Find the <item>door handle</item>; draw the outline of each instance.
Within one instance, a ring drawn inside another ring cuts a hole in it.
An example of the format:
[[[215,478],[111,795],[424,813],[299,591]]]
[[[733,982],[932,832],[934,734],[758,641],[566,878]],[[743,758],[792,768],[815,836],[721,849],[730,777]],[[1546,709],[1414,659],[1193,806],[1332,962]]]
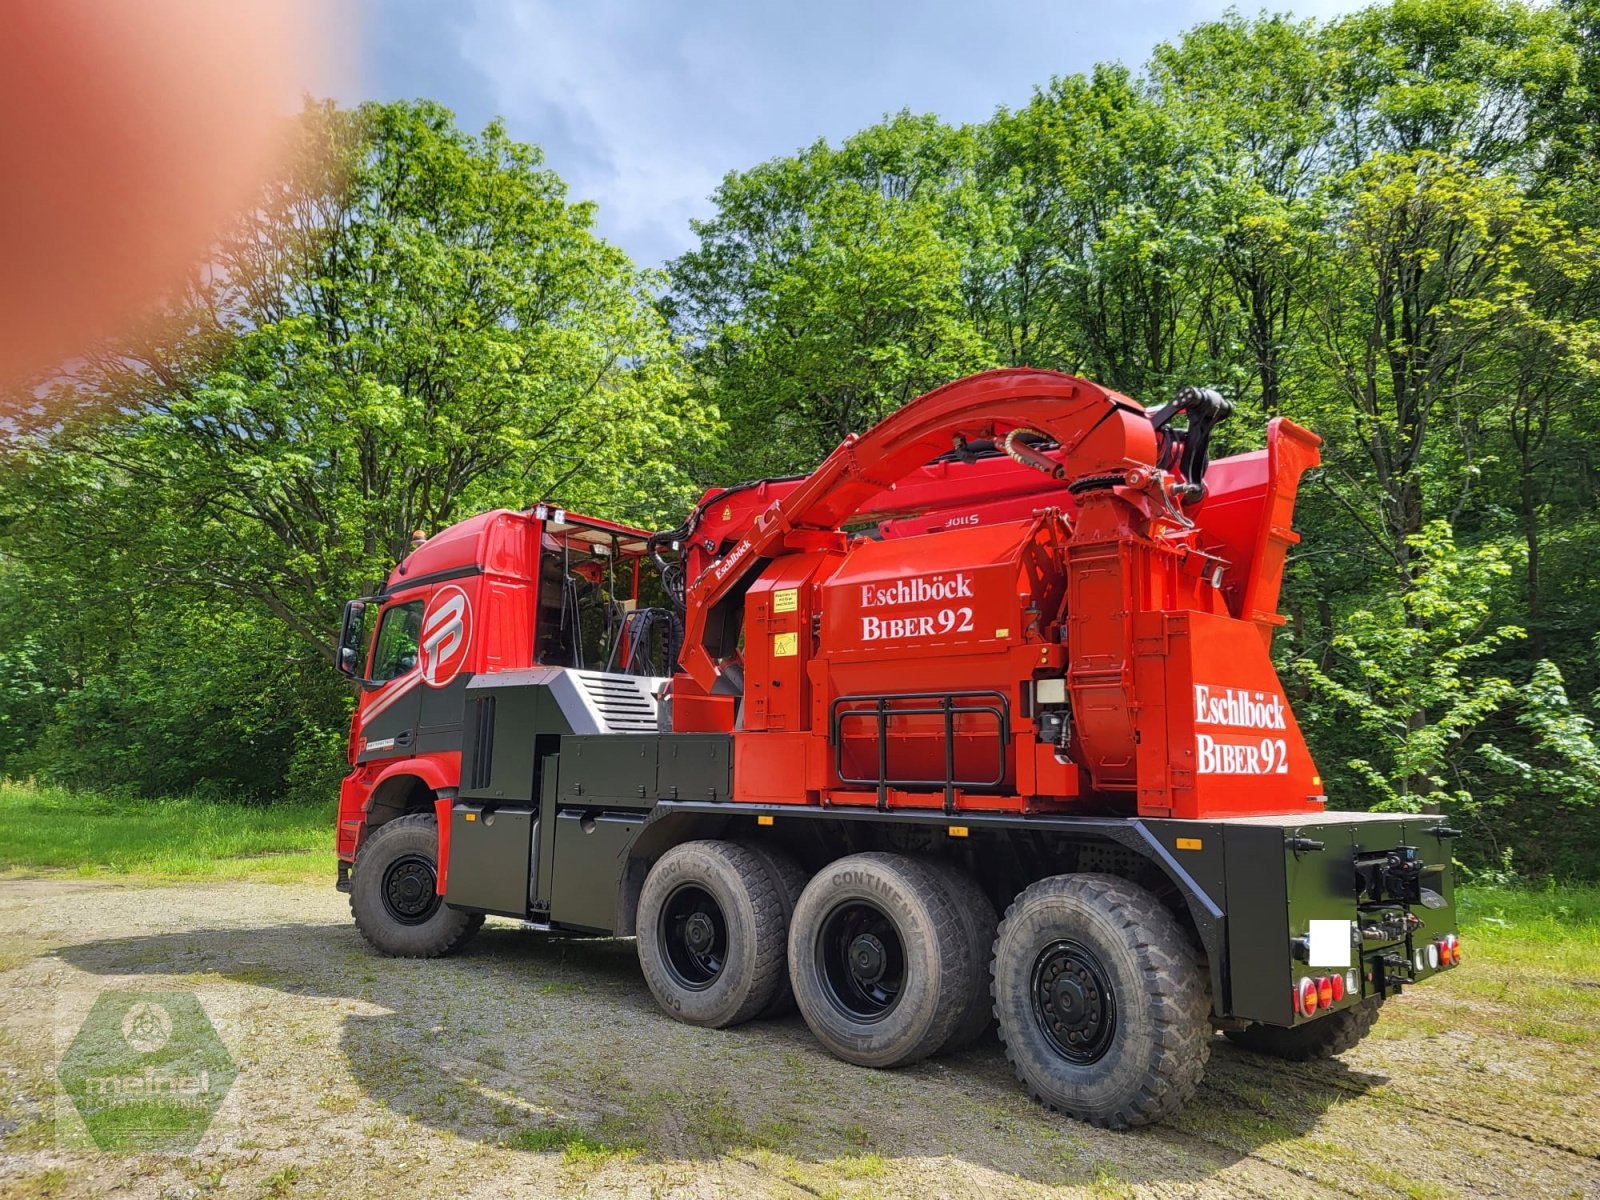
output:
[[[413,732],[410,730],[405,730],[396,734],[394,740],[396,746],[410,746],[413,740]]]

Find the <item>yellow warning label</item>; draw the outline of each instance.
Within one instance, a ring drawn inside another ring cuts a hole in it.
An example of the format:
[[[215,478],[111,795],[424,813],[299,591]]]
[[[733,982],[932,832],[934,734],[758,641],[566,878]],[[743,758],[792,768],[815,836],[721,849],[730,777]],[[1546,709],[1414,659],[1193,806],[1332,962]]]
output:
[[[798,605],[798,596],[797,589],[791,588],[778,590],[773,593],[773,605],[772,612],[777,613],[796,612]]]
[[[773,657],[790,657],[797,656],[798,651],[797,634],[792,632],[774,634],[773,639]]]

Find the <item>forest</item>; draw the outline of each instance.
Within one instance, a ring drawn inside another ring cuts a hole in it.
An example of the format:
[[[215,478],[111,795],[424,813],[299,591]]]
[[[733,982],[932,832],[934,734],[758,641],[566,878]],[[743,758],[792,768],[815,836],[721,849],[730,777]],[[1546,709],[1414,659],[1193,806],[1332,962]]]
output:
[[[429,100],[345,108],[309,100],[294,123],[295,156],[138,336],[106,341],[0,400],[0,775],[142,798],[183,795],[258,804],[335,796],[353,694],[332,666],[340,603],[379,584],[412,537],[489,507],[558,500],[578,511],[661,529],[675,525],[705,486],[809,470],[839,441],[929,388],[984,367],[1027,364],[1077,373],[1156,406],[1187,384],[1220,388],[1239,408],[1213,439],[1215,454],[1256,448],[1268,418],[1285,415],[1322,435],[1324,466],[1302,486],[1276,659],[1337,808],[1438,809],[1467,830],[1458,853],[1481,881],[1599,878],[1600,500],[1600,1],[1398,0],[1325,22],[1232,13],[1152,49],[1148,62],[1039,81],[1027,103],[965,127],[905,110],[853,135],[727,173],[686,254],[658,268],[638,265],[595,233],[595,211],[497,122],[475,135]]]

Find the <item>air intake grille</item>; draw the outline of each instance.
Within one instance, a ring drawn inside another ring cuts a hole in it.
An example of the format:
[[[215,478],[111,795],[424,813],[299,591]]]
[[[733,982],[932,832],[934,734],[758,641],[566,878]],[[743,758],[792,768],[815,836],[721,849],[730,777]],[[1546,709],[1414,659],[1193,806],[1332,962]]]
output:
[[[582,672],[573,672],[587,697],[606,725],[606,732],[654,733],[658,730],[656,702],[649,689],[649,681],[641,677]]]
[[[477,790],[488,788],[491,779],[496,705],[496,697],[491,695],[475,700],[471,738],[472,762],[468,787]]]

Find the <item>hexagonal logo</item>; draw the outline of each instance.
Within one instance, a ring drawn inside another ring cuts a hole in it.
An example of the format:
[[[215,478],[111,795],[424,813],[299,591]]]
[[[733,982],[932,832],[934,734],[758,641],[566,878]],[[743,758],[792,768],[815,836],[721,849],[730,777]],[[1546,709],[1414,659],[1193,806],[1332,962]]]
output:
[[[193,993],[112,991],[99,994],[63,1058],[56,1073],[92,1140],[102,1151],[185,1152],[193,1150],[206,1131],[238,1073],[226,1046]]]

